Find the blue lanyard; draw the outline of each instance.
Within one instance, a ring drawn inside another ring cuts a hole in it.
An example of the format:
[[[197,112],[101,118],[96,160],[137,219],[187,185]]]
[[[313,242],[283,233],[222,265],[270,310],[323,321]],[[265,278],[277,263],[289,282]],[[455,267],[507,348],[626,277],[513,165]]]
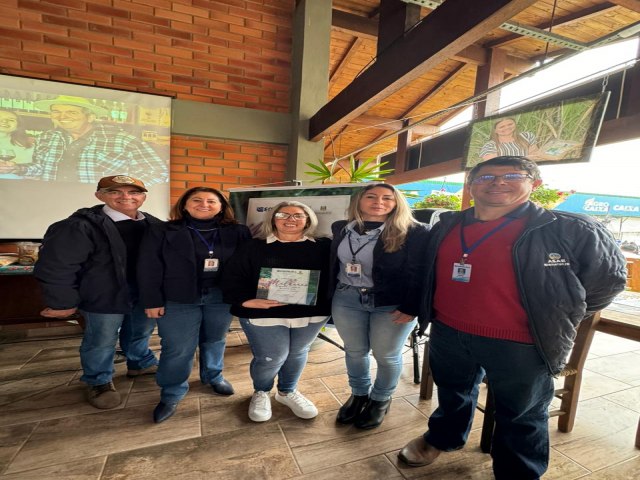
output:
[[[460,262],[463,266],[466,260],[471,253],[481,244],[490,237],[496,233],[500,230],[504,228],[516,219],[516,217],[510,217],[499,225],[495,227],[480,238],[469,247],[466,242],[464,236],[464,230],[465,224],[464,219],[461,224],[460,229],[460,238],[461,246],[463,254]]]
[[[200,232],[200,231],[192,226],[188,226],[188,228],[194,231],[207,248],[208,250],[209,258],[213,258],[214,250],[214,246],[215,238],[218,232],[218,229],[214,230],[211,238],[211,242],[209,243]]]

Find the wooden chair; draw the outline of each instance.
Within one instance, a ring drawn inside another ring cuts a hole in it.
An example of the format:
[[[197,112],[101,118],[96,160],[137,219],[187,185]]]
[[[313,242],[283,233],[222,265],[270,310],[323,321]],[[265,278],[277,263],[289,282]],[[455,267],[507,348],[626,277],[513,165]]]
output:
[[[595,331],[600,318],[600,311],[580,322],[573,348],[566,366],[558,375],[565,378],[563,387],[555,390],[555,397],[561,399],[560,407],[549,411],[550,417],[559,416],[558,429],[563,432],[569,432],[573,429],[582,379],[582,372]],[[484,412],[484,417],[481,438],[481,450],[489,454],[495,422],[495,407],[490,384],[488,382],[486,406],[478,405],[478,409]],[[420,392],[420,398],[430,399],[433,391],[433,381],[428,363],[428,353],[425,354],[423,365],[423,377]],[[425,352],[428,348],[425,344]]]
[[[420,383],[420,398],[428,400],[432,398],[433,394],[433,379],[431,371],[429,365],[429,343],[428,339],[423,343],[424,347],[423,350],[422,379]],[[425,335],[429,335],[426,332]]]

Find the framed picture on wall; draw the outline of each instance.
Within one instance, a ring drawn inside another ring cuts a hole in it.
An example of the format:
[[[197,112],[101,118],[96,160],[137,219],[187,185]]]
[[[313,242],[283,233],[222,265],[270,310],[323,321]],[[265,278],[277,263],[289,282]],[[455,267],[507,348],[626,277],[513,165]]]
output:
[[[469,169],[482,162],[497,156],[510,155],[524,156],[539,164],[585,162],[589,160],[600,129],[609,96],[609,91],[590,96],[570,99],[529,108],[513,110],[474,121],[469,126],[470,131],[463,159],[463,168]]]

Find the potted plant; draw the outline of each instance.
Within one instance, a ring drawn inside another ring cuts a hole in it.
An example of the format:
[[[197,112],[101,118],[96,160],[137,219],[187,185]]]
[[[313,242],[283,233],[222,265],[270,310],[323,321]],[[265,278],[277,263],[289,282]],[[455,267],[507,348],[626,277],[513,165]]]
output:
[[[315,163],[307,162],[305,164],[313,170],[304,173],[308,175],[314,177],[313,182],[332,183],[357,183],[373,181],[380,181],[384,180],[384,176],[393,172],[393,169],[381,169],[389,162],[375,163],[375,158],[360,159],[356,160],[352,154],[347,162],[342,162],[338,160],[326,163],[322,159]]]

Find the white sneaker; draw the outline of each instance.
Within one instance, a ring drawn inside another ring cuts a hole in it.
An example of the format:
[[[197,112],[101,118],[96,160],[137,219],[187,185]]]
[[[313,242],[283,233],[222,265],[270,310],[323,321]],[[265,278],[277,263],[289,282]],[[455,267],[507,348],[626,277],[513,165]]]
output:
[[[262,391],[255,391],[251,399],[249,407],[248,415],[251,420],[255,422],[263,422],[269,420],[272,415],[271,404],[268,392]]]
[[[284,405],[288,406],[297,417],[305,419],[310,419],[315,417],[318,415],[318,411],[314,404],[304,396],[297,390],[282,396],[279,392],[276,392],[275,397],[276,401]]]

